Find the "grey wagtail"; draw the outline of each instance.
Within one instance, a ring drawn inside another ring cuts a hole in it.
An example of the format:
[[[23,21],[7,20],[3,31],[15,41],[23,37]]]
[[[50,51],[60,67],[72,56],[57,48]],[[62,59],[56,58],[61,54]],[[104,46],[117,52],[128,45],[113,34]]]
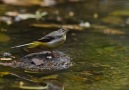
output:
[[[52,50],[53,49],[58,48],[60,46],[65,42],[66,38],[66,33],[70,30],[63,28],[60,29],[56,31],[54,31],[41,38],[36,41],[34,41],[30,43],[25,44],[12,47],[10,48],[17,48],[21,47],[28,46],[28,48],[34,48],[40,46],[41,46],[50,50],[53,55]]]

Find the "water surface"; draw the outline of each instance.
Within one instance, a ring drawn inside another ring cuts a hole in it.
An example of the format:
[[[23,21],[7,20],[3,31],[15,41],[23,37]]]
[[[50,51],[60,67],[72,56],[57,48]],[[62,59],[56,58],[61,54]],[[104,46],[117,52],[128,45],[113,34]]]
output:
[[[54,83],[52,78],[42,79],[46,76],[37,74],[31,75],[35,78],[38,78],[40,82],[48,83],[63,88],[63,86],[65,90],[128,90],[129,82],[129,39],[128,33],[129,35],[128,27],[129,23],[128,18],[129,17],[128,4],[129,0],[113,0],[115,1],[107,0],[94,0],[90,1],[86,1],[82,3],[67,4],[63,4],[51,7],[46,8],[40,7],[22,7],[18,6],[0,5],[1,17],[6,11],[15,10],[19,10],[24,9],[30,12],[34,12],[38,9],[49,11],[51,16],[52,20],[39,21],[33,20],[27,20],[23,21],[15,22],[11,25],[8,25],[2,22],[1,21],[0,28],[1,28],[0,35],[0,49],[1,53],[8,51],[10,47],[21,44],[27,43],[33,41],[54,30],[56,30],[55,28],[51,29],[47,28],[36,28],[28,26],[29,24],[34,23],[49,23],[74,24],[78,24],[84,22],[88,22],[91,26],[90,28],[86,28],[82,31],[71,30],[67,36],[67,40],[63,46],[57,50],[61,51],[65,53],[71,57],[74,64],[75,65],[66,71],[60,72],[53,75],[59,76],[54,79]],[[26,81],[12,75],[5,75],[1,74],[0,81],[0,90],[10,89],[15,90],[19,90],[19,85],[21,81],[28,85],[32,86],[37,85],[31,82]],[[21,73],[22,71],[23,77],[30,78],[29,74],[23,70],[7,68],[1,66],[1,72]],[[26,54],[22,49],[17,49],[9,51],[15,55],[21,57]],[[52,18],[62,17],[65,19],[62,21],[57,21]],[[60,12],[57,16],[51,13],[58,10]],[[73,12],[74,16],[70,17],[68,14],[69,12]],[[47,75],[51,77],[53,76]]]

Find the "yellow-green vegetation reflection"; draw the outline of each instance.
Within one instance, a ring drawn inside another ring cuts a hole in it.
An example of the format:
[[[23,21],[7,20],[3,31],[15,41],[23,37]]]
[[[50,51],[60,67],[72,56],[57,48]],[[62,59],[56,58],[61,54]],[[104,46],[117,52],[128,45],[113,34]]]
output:
[[[0,34],[0,42],[7,42],[11,39],[7,34],[1,33]]]

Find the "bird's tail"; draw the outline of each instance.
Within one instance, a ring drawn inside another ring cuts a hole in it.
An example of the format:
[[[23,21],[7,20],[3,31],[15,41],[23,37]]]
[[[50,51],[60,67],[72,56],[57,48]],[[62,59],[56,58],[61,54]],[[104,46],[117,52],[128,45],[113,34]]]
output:
[[[17,48],[27,46],[34,44],[32,43],[29,43],[25,44],[12,47],[10,48],[14,49],[12,48]]]

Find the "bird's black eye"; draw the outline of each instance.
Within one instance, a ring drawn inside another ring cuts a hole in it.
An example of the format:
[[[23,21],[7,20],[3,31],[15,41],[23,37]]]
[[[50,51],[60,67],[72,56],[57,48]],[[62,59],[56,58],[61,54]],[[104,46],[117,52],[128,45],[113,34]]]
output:
[[[64,28],[61,29],[63,33],[65,30]]]
[[[60,28],[62,29],[59,29],[59,33],[63,33],[68,31],[68,30],[64,28]]]
[[[62,29],[62,33],[63,32],[69,31],[69,30],[65,28],[60,28]]]

